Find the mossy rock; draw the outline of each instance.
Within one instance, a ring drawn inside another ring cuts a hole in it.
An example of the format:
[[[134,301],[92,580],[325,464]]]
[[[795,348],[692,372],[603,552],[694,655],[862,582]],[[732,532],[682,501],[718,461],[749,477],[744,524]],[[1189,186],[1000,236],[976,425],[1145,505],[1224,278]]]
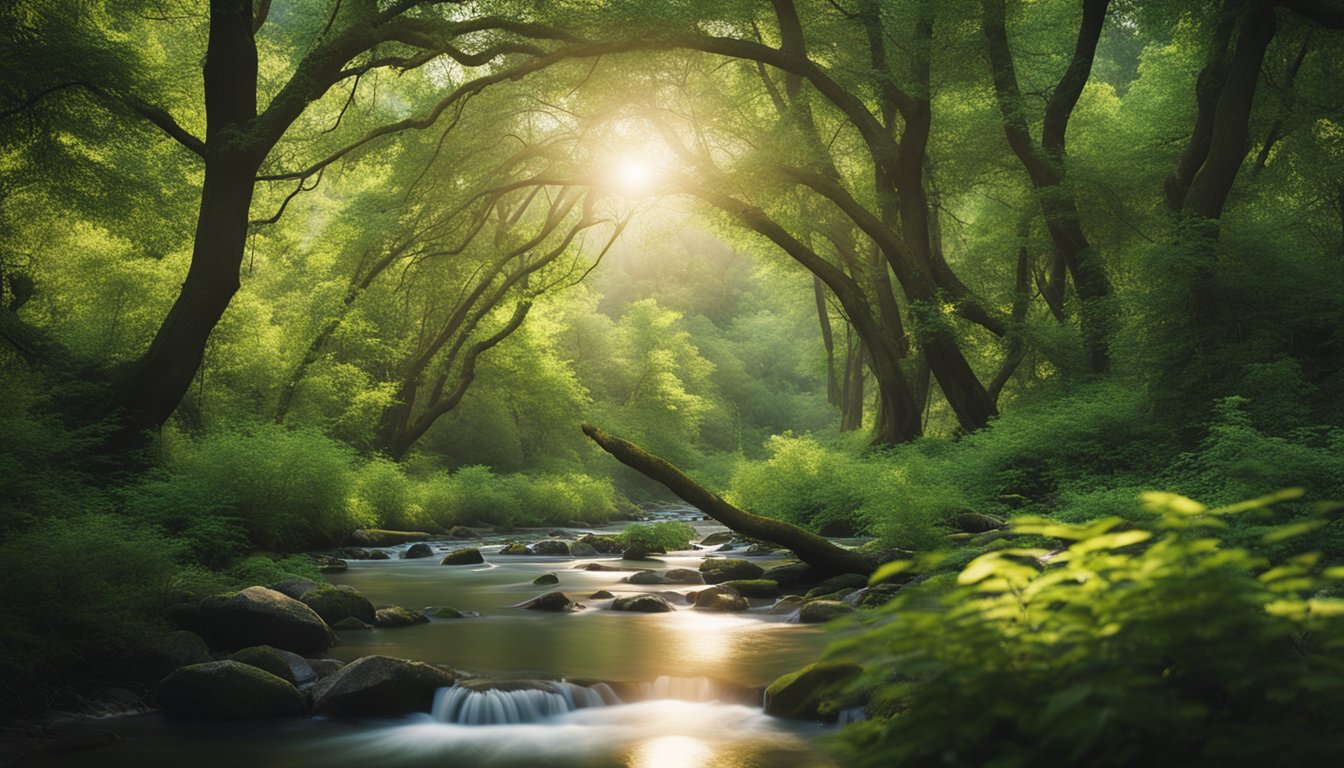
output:
[[[752,598],[775,598],[781,593],[778,583],[772,580],[761,578],[763,579],[744,579],[721,582],[720,586],[727,588],[745,597]]]
[[[629,612],[652,613],[670,612],[676,609],[664,598],[658,595],[648,594],[636,594],[619,597],[615,599],[611,607],[612,610]]]
[[[824,623],[855,612],[855,608],[847,603],[836,600],[814,600],[803,604],[799,614],[799,623]]]
[[[559,580],[557,575],[553,573],[545,573],[534,579],[532,583],[535,585],[542,586],[555,585],[559,583]]]
[[[214,648],[234,650],[257,645],[268,645],[301,653],[323,652],[332,645],[335,638],[329,627],[317,613],[300,601],[264,587],[254,586],[230,595],[219,595],[201,601],[201,619],[206,638]]]
[[[862,674],[862,668],[853,662],[837,661],[825,661],[812,664],[797,671],[780,677],[767,687],[764,697],[764,710],[766,714],[789,719],[834,721],[840,710],[857,703],[857,697],[847,692],[847,686]]]
[[[544,556],[570,556],[570,550],[568,542],[555,539],[549,539],[540,541],[532,545],[531,550],[533,554]]]
[[[249,720],[301,716],[304,711],[305,696],[286,680],[254,666],[237,661],[225,660],[185,666],[168,675],[159,685],[156,699],[170,717],[207,720]]]
[[[623,551],[622,545],[617,537],[590,533],[579,538],[576,542],[590,546],[599,553],[606,554],[612,554]]]
[[[314,713],[333,712],[348,715],[385,716],[430,711],[435,691],[455,683],[456,673],[427,664],[383,656],[367,656],[356,660],[321,680],[313,692]]]
[[[461,548],[451,552],[440,560],[441,565],[451,566],[460,565],[473,565],[485,563],[485,559],[478,548]]]
[[[371,602],[353,587],[343,586],[320,585],[300,596],[299,600],[310,608],[331,626],[349,616],[366,623],[373,623],[375,616],[375,611]]]
[[[433,555],[433,550],[428,544],[422,543],[416,543],[407,549],[403,556],[406,559],[416,559],[429,557]]]
[[[699,571],[687,568],[674,568],[663,572],[662,575],[668,583],[683,584],[705,584],[704,577]]]
[[[251,665],[275,675],[294,685],[301,685],[315,681],[318,676],[307,660],[297,654],[268,646],[256,646],[240,650],[231,656],[231,660]]]
[[[501,555],[527,555],[531,553],[524,544],[516,542],[510,542],[502,547],[499,553]]]
[[[440,606],[425,610],[426,614],[432,618],[445,619],[458,619],[467,618],[470,614],[448,606]]]
[[[630,584],[641,585],[659,585],[669,583],[669,580],[662,574],[656,571],[648,570],[642,570],[631,575],[627,580]]]
[[[709,534],[698,543],[702,546],[715,546],[730,543],[734,538],[735,534],[731,531],[720,531]]]
[[[373,629],[372,625],[352,616],[348,616],[336,622],[331,625],[334,630],[345,631],[356,631]]]
[[[741,612],[749,609],[750,605],[745,597],[722,586],[712,586],[694,593],[693,602],[694,608],[716,612]]]
[[[472,540],[480,538],[479,534],[467,527],[460,525],[455,525],[449,531],[449,535],[452,539],[467,540]]]
[[[711,558],[703,561],[699,570],[707,584],[716,584],[732,580],[744,580],[761,578],[765,571],[759,566],[746,560],[727,558]]]
[[[582,604],[572,601],[563,592],[555,591],[544,594],[526,602],[520,606],[526,609],[549,612],[571,612],[584,608]]]
[[[427,623],[429,619],[422,612],[398,606],[389,606],[376,610],[374,625],[379,628],[397,628]]]
[[[600,590],[590,595],[589,598],[594,600],[603,599],[610,599],[614,598],[614,594],[606,590]]]

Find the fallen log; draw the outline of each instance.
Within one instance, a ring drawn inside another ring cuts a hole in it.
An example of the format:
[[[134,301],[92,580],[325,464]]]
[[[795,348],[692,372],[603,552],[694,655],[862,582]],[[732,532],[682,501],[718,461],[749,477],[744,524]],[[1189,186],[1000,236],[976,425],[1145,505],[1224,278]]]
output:
[[[585,424],[581,426],[586,435],[617,460],[665,486],[680,498],[734,531],[749,537],[773,543],[793,551],[800,560],[828,574],[853,573],[868,575],[878,566],[878,558],[838,546],[826,539],[790,523],[750,513],[736,507],[697,483],[668,461],[634,444],[591,425]]]

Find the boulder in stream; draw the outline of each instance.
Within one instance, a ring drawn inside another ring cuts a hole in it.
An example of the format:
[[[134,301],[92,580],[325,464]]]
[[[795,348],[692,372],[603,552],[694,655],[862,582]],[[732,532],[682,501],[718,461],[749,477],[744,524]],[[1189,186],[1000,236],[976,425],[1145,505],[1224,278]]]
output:
[[[472,540],[480,538],[479,534],[467,527],[460,525],[455,525],[449,531],[449,535],[452,539],[465,540]]]
[[[498,554],[503,555],[526,555],[531,554],[526,545],[518,542],[510,542],[503,546]]]
[[[268,586],[269,589],[279,592],[287,596],[295,599],[299,599],[307,592],[318,587],[318,583],[309,579],[297,577],[291,577],[275,583]]]
[[[614,536],[589,533],[579,538],[576,543],[584,544],[591,547],[601,554],[613,554],[622,551],[623,548],[618,538]]]
[[[674,568],[663,572],[662,576],[666,579],[668,583],[683,584],[705,584],[704,578],[699,571],[686,568]]]
[[[734,539],[735,535],[732,531],[720,531],[709,534],[698,543],[702,546],[710,547],[729,543]]]
[[[598,555],[599,553],[592,545],[581,542],[576,542],[570,545],[570,555],[576,557],[593,557]]]
[[[647,613],[670,612],[676,609],[662,596],[650,594],[635,594],[620,597],[615,599],[611,607],[611,610]]]
[[[564,541],[553,539],[549,539],[534,543],[531,548],[531,552],[536,555],[549,556],[568,556],[571,554],[569,544]]]
[[[404,559],[415,559],[429,557],[433,555],[433,550],[428,544],[422,543],[415,543],[408,548],[404,555]]]
[[[799,623],[824,623],[848,614],[854,613],[856,609],[847,603],[837,600],[813,600],[803,604],[798,617]]]
[[[760,578],[764,573],[761,567],[745,560],[728,558],[708,558],[702,562],[699,570],[707,584],[717,584],[725,581]]]
[[[656,571],[648,570],[642,570],[634,573],[627,578],[628,583],[638,585],[657,585],[669,583],[669,580],[662,574]]]
[[[450,686],[456,681],[455,673],[429,664],[384,656],[374,655],[357,659],[321,680],[314,689],[312,697],[314,713],[333,712],[350,715],[375,716],[396,715],[430,711],[435,692],[438,688]]]
[[[744,597],[753,598],[774,598],[779,596],[780,592],[778,583],[769,579],[761,578],[759,579],[744,579],[721,582],[722,586]]]
[[[826,661],[816,663],[777,679],[766,689],[764,697],[764,710],[766,714],[783,718],[834,721],[839,711],[857,703],[857,698],[846,691],[846,686],[862,673],[862,668],[856,663],[840,661]]]
[[[178,718],[216,720],[249,720],[303,715],[305,698],[294,686],[277,676],[254,666],[231,660],[225,660],[192,665],[180,668],[169,675],[158,685],[157,700],[169,716]]]
[[[554,585],[560,583],[557,575],[553,573],[545,573],[535,578],[532,583],[535,585],[541,586]]]
[[[524,609],[551,612],[572,612],[580,609],[584,606],[569,599],[563,592],[556,591],[544,594],[522,604]]]
[[[268,645],[300,653],[323,652],[334,643],[334,635],[319,615],[302,602],[261,586],[253,586],[231,595],[223,595],[207,598],[200,603],[201,622],[207,639],[213,647],[232,650],[258,645]]]
[[[485,563],[485,559],[478,548],[461,548],[451,552],[440,560],[440,565],[472,565]]]
[[[389,555],[385,550],[375,549],[370,551],[368,560],[387,560],[391,559]]]
[[[735,592],[720,586],[712,586],[694,593],[694,608],[716,612],[738,612],[748,610],[750,605],[746,598]]]
[[[264,670],[294,685],[303,685],[316,681],[318,676],[308,661],[302,656],[285,650],[263,645],[245,648],[233,654],[230,659]]]
[[[390,606],[377,609],[375,615],[374,626],[380,628],[397,628],[421,624],[429,623],[428,617],[422,612],[398,606]]]
[[[375,611],[371,602],[361,593],[352,587],[345,586],[320,585],[302,594],[298,599],[316,613],[327,623],[334,626],[339,621],[352,617],[364,623],[373,623],[375,616]]]
[[[606,590],[600,590],[590,595],[589,599],[597,600],[602,599],[610,599],[614,598],[614,594]]]

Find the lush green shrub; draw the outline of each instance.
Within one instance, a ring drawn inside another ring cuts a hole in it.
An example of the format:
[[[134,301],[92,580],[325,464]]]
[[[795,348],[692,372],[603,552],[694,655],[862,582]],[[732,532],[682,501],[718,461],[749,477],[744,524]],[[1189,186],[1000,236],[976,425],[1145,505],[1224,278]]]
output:
[[[500,525],[521,525],[530,526],[565,523],[571,521],[604,522],[618,515],[618,497],[611,480],[580,473],[559,475],[495,474],[488,466],[463,467],[452,474],[440,472],[419,481],[414,495],[427,517],[444,527],[463,522],[479,522]]]
[[[846,727],[838,743],[844,765],[1022,766],[1048,764],[1103,766],[1158,765],[1313,765],[1338,757],[1344,723],[1339,716],[1344,694],[1344,601],[1322,596],[1321,588],[1344,577],[1344,568],[1328,568],[1313,554],[1272,565],[1254,553],[1219,542],[1229,518],[1266,507],[1273,498],[1213,510],[1171,493],[1145,497],[1148,519],[1140,526],[1120,527],[1121,518],[1102,519],[1082,527],[1031,519],[1014,522],[1016,532],[1064,543],[1064,550],[1005,548],[978,557],[961,570],[951,588],[910,587],[870,617],[866,631],[833,647],[834,654],[869,658],[866,680],[875,719]],[[1277,528],[1267,534],[1272,541],[1307,534],[1325,520]],[[873,576],[878,581],[910,566],[902,562]]]
[[[359,516],[348,502],[353,480],[350,450],[312,430],[290,431],[269,424],[246,431],[219,432],[169,446],[165,473],[132,490],[133,508],[155,520],[182,520],[180,531],[190,530],[193,520],[219,515],[235,519],[252,546],[269,549],[291,550],[339,542],[354,528],[376,525],[376,518]]]
[[[122,663],[161,626],[159,620],[179,553],[178,544],[150,527],[139,526],[123,518],[106,514],[91,514],[68,518],[48,518],[0,543],[0,562],[5,564],[4,617],[0,624],[0,708],[22,709],[41,703],[31,700],[39,685],[63,682],[94,671],[115,674]]]
[[[641,549],[647,552],[667,552],[688,549],[692,540],[698,537],[695,529],[687,523],[678,521],[661,521],[652,523],[640,523],[629,526],[618,535],[620,542],[627,548]]]
[[[421,530],[430,519],[415,500],[412,485],[398,464],[380,457],[374,457],[355,470],[349,503],[352,517],[359,521],[374,520],[377,527],[393,530]]]

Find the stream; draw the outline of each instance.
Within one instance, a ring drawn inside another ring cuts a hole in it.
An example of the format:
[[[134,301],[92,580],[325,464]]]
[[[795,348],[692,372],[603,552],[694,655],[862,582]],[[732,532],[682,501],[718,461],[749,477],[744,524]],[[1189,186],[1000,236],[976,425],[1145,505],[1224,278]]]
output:
[[[768,614],[769,601],[754,600],[748,613],[713,613],[695,610],[667,593],[701,590],[703,585],[638,586],[622,582],[637,567],[697,569],[706,553],[692,550],[657,556],[661,563],[624,563],[617,554],[578,558],[497,554],[506,539],[529,542],[550,538],[539,530],[468,542],[433,542],[435,557],[399,559],[408,545],[385,548],[392,560],[349,560],[349,571],[329,576],[330,581],[359,588],[373,603],[419,608],[445,606],[478,615],[401,628],[345,631],[327,656],[346,661],[375,653],[450,666],[481,678],[529,682],[494,690],[439,689],[432,713],[385,719],[322,717],[226,724],[174,721],[156,713],[105,721],[123,740],[103,750],[44,759],[39,765],[190,765],[194,768],[253,766],[486,766],[492,768],[552,766],[646,768],[798,768],[833,765],[813,744],[832,728],[764,716],[758,690],[779,676],[818,659],[828,642],[820,629]],[[614,593],[662,592],[677,606],[671,613],[642,614],[608,610],[611,600],[589,599],[598,589]],[[584,610],[562,614],[523,610],[518,603],[556,589],[587,606]],[[661,508],[658,519],[687,519],[702,536],[726,529],[689,508]],[[487,561],[482,565],[442,566],[438,559],[449,550],[479,545]],[[630,567],[631,571],[588,571],[575,567],[593,562]],[[565,529],[572,535],[618,532],[622,526]],[[558,576],[558,586],[536,586],[531,581],[546,572]],[[766,570],[780,560],[769,555],[749,558]]]

